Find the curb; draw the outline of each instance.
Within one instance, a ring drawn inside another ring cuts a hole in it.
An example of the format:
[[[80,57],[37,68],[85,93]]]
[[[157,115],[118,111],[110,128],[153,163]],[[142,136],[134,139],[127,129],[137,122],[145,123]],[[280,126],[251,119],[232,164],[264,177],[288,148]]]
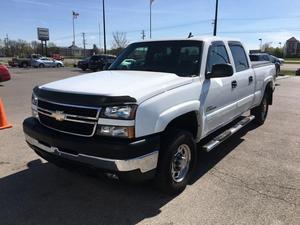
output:
[[[285,76],[281,76],[276,78],[276,81],[279,80],[290,78],[293,76],[285,75]]]

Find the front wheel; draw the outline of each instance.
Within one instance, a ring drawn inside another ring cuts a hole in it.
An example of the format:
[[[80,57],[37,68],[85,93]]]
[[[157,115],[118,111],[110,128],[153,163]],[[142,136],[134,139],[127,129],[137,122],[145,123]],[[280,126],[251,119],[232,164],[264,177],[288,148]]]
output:
[[[156,184],[160,190],[167,194],[171,194],[172,195],[180,193],[185,189],[187,184],[191,177],[196,166],[197,158],[197,154],[195,141],[190,133],[182,130],[176,130],[173,132],[168,134],[163,142],[160,152],[157,170],[156,177]]]
[[[63,65],[59,64],[56,64],[58,65],[55,67],[59,68]]]
[[[44,64],[40,64],[39,67],[40,68],[44,68],[46,66]]]
[[[267,93],[265,93],[262,100],[260,105],[252,109],[251,110],[251,115],[254,115],[255,117],[254,122],[259,125],[263,125],[267,117],[269,105],[268,97]]]

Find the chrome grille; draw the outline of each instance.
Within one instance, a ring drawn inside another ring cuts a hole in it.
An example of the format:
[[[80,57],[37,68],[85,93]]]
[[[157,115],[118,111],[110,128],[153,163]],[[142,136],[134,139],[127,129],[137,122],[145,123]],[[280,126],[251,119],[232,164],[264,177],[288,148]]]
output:
[[[47,127],[61,132],[75,135],[82,136],[90,137],[94,135],[96,128],[99,115],[101,109],[97,108],[81,106],[65,104],[51,102],[43,99],[38,99],[38,104],[37,108],[40,122],[43,125]]]

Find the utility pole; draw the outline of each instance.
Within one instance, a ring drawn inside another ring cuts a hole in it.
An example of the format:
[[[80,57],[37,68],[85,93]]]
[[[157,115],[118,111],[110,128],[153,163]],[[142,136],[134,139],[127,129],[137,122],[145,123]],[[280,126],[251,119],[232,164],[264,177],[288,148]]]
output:
[[[102,5],[103,3],[102,7],[103,5],[102,9],[103,7],[103,28],[104,42],[104,54],[106,54],[106,27],[105,22],[106,24],[105,19],[105,0],[102,0]]]
[[[84,56],[86,56],[86,38],[85,37],[86,33],[83,32],[82,34],[83,42],[84,52]]]
[[[142,36],[141,35],[142,40],[144,40],[146,36],[145,34],[145,30],[142,30],[141,34]]]
[[[215,16],[214,25],[214,30],[213,35],[216,36],[217,35],[217,31],[218,17],[218,0],[216,0]]]

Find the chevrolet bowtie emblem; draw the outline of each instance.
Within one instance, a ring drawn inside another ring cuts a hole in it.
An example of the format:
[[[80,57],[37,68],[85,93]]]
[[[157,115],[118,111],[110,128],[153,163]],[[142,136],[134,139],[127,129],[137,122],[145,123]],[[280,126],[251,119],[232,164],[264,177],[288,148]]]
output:
[[[58,121],[64,121],[66,118],[66,116],[63,111],[58,111],[54,112],[50,115]]]

